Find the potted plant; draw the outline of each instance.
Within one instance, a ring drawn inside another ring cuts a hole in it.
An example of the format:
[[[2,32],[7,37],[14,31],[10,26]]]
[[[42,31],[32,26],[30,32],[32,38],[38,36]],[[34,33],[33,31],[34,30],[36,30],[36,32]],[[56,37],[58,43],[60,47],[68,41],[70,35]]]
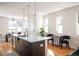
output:
[[[44,28],[40,28],[40,34],[41,36],[45,36],[45,32]]]

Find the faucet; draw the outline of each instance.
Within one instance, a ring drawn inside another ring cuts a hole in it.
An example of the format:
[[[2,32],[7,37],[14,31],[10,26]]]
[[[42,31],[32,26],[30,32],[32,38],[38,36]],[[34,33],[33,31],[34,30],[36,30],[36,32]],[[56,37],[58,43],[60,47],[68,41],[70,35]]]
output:
[[[25,28],[24,36],[27,36],[28,38],[28,30],[29,29]],[[26,35],[26,33],[27,33],[27,34]]]

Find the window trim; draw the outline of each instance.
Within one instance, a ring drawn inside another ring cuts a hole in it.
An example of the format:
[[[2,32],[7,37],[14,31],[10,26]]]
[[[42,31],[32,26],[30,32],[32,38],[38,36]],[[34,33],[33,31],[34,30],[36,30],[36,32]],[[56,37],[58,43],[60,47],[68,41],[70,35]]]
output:
[[[25,24],[22,24],[23,26],[17,26],[18,22],[17,24],[17,21],[20,19],[16,20],[17,19],[13,20],[13,19],[8,21],[8,32],[12,31],[11,32],[14,30],[16,31],[14,32],[18,32],[18,28],[21,27],[21,31],[23,31],[22,28],[23,30],[24,25]],[[16,28],[14,29],[10,29],[10,27],[13,27],[9,25],[11,24],[15,24],[13,23],[15,21],[16,23],[15,26],[12,26]],[[22,19],[23,23],[25,23],[25,21],[24,21]],[[13,22],[12,23],[9,23],[9,21]],[[26,23],[27,23],[28,22],[26,22]]]
[[[56,16],[56,32],[59,34],[63,34],[63,16]],[[59,25],[58,22],[58,17],[61,17],[61,23]],[[62,32],[59,32],[58,27],[61,26],[62,26]]]
[[[43,23],[43,27],[45,31],[45,33],[48,33],[48,23],[47,21],[47,24],[45,24],[44,23],[46,23],[46,19],[48,21],[48,18],[46,17],[43,18]],[[47,26],[47,30],[45,29]]]

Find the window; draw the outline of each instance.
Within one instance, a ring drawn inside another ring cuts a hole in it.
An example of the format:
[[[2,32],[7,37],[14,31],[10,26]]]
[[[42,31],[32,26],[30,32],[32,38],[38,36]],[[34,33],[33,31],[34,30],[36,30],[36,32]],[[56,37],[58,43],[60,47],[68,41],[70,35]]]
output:
[[[44,29],[47,34],[48,32],[48,18],[46,16],[44,19]]]
[[[27,25],[25,24],[27,24],[25,20],[23,23],[23,20],[19,20],[18,18],[18,20],[16,19],[14,20],[9,20],[9,25],[8,29],[10,33],[15,32],[13,33],[18,32],[22,32],[24,26],[25,29],[25,25],[27,28]]]
[[[22,32],[23,25],[23,21],[22,20],[18,21],[20,20],[17,20],[17,25],[16,23],[17,29],[16,28],[17,32]]]
[[[16,21],[15,20],[11,20],[9,21],[9,25],[8,29],[10,33],[12,32],[16,32]]]
[[[63,29],[62,26],[63,28],[62,23],[63,17],[61,16],[57,16],[56,19],[56,32],[62,34],[63,33]]]

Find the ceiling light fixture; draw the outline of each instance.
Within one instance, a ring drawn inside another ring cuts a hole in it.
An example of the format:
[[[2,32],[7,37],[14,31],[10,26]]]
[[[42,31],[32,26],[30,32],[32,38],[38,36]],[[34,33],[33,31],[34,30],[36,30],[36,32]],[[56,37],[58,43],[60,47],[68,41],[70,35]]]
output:
[[[35,3],[35,11],[34,18],[35,16],[34,23],[34,36],[36,36],[37,29],[36,24],[37,15],[36,12],[37,12],[36,7],[36,1]]]

